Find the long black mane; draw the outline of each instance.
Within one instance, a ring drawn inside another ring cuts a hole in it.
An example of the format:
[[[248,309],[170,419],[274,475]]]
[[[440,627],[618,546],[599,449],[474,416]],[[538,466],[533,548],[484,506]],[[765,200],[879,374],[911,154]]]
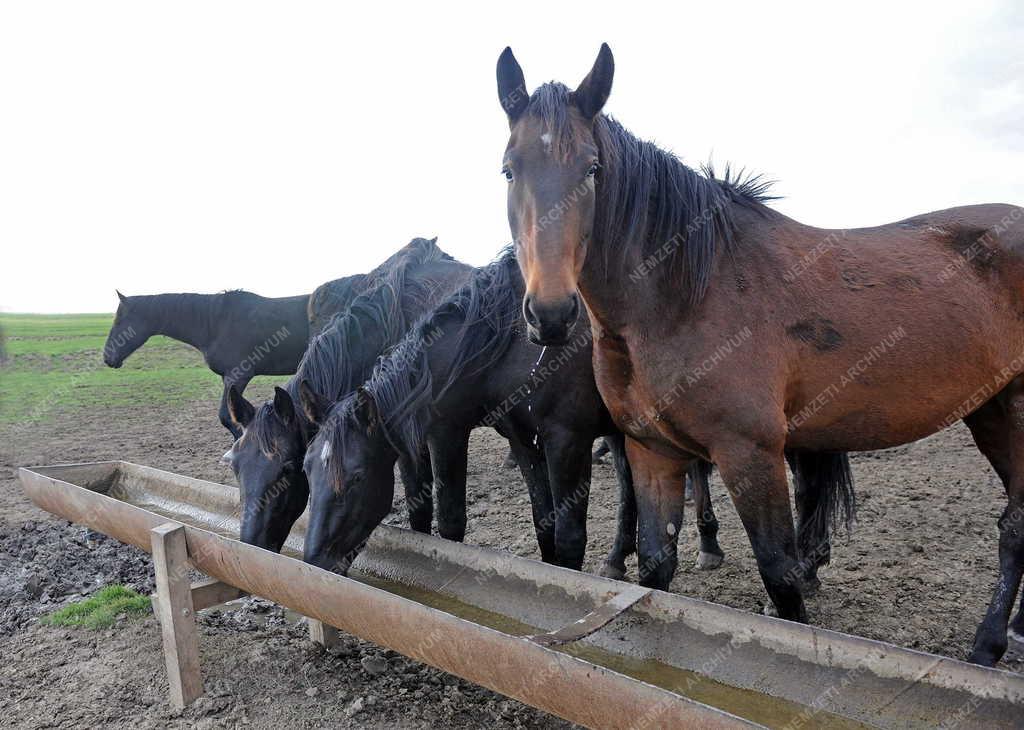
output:
[[[370,274],[356,274],[351,276],[339,278],[325,283],[316,288],[310,297],[307,309],[307,314],[311,327],[311,334],[319,333],[328,326],[335,313],[342,311],[349,306],[356,296],[366,290],[370,282]]]
[[[706,291],[718,251],[733,244],[733,205],[737,204],[769,212],[763,203],[776,198],[768,193],[772,183],[757,175],[732,174],[727,166],[723,179],[716,179],[710,164],[698,172],[683,164],[674,154],[637,138],[612,117],[601,114],[593,123],[601,167],[596,184],[597,205],[593,238],[604,249],[606,267],[610,265],[610,251],[616,247],[624,254],[635,251],[646,264],[669,264],[650,267],[655,276],[661,276],[663,281],[677,282],[681,276],[690,303],[698,303]],[[536,89],[525,112],[541,119],[552,136],[554,145],[563,155],[576,146],[578,131],[570,116],[571,89],[554,81]]]
[[[467,284],[418,321],[406,335],[376,366],[359,394],[352,395],[340,404],[330,420],[328,435],[335,453],[342,453],[344,436],[347,426],[355,424],[359,398],[372,397],[387,438],[397,452],[413,459],[422,451],[430,409],[456,382],[488,369],[507,352],[515,337],[520,336],[519,323],[523,290],[521,275],[512,248],[507,246],[494,262],[476,271]],[[457,324],[450,352],[445,380],[436,388],[428,359],[428,350],[448,335],[450,324]],[[340,484],[340,472],[334,475],[336,484]],[[340,469],[340,458],[331,462]]]
[[[382,347],[396,342],[410,329],[404,313],[403,301],[424,302],[431,296],[431,281],[407,275],[416,267],[434,262],[453,259],[436,245],[436,240],[417,238],[367,275],[371,282],[366,290],[354,298],[348,308],[336,314],[321,333],[312,338],[295,374],[284,386],[295,403],[299,403],[299,384],[305,379],[317,393],[332,400],[340,399],[367,379]],[[275,417],[273,401],[263,403],[249,427],[249,432],[264,453],[273,454],[276,447],[273,423]],[[300,408],[298,418],[306,432],[311,428]]]

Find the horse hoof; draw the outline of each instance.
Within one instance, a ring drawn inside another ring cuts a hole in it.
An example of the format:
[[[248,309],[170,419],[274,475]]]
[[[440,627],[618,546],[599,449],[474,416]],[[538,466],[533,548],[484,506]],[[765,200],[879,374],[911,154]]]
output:
[[[779,614],[777,609],[773,603],[769,600],[763,608],[763,615],[778,618]]]
[[[700,551],[696,563],[696,569],[705,571],[717,569],[724,562],[724,555]]]
[[[816,595],[821,586],[821,580],[816,576],[812,577],[806,578],[801,582],[801,591],[804,596],[808,597]]]
[[[1016,645],[1018,652],[1024,654],[1024,634],[1022,634],[1010,627],[1007,631],[1007,636],[1010,643]]]
[[[626,571],[608,563],[604,563],[598,571],[599,576],[616,580],[625,580],[626,576]]]

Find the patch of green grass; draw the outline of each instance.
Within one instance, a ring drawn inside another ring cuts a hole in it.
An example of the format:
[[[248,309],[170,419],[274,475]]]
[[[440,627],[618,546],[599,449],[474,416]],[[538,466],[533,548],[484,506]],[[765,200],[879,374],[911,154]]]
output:
[[[69,605],[42,618],[41,622],[47,625],[65,627],[83,627],[91,629],[109,628],[120,614],[125,614],[131,617],[149,613],[151,609],[150,599],[122,585],[109,585],[83,601]]]
[[[105,337],[113,321],[113,314],[21,314],[1,313],[0,324],[8,338],[76,337],[92,335]]]
[[[82,352],[94,352],[101,353],[106,342],[106,334],[99,336],[90,335],[59,337],[25,337],[7,338],[7,351],[10,356],[26,354],[58,355]],[[181,344],[164,336],[156,336],[149,339],[144,346],[146,349],[177,347]]]
[[[153,337],[117,370],[106,367],[102,361],[102,349],[113,315],[20,315],[0,314],[0,323],[6,331],[8,360],[0,367],[0,425],[46,422],[71,410],[140,405],[172,405],[198,400],[218,401],[223,390],[220,378],[208,369],[200,353],[190,346],[165,337]],[[280,383],[280,378],[263,377],[253,380],[253,393],[267,390],[267,383]]]

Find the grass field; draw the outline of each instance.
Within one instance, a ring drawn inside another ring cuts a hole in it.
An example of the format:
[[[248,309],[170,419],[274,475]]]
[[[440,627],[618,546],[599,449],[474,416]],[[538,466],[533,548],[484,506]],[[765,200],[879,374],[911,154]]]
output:
[[[0,313],[0,325],[6,338],[6,360],[0,367],[0,424],[44,421],[71,410],[93,407],[128,405],[141,402],[170,404],[193,400],[219,399],[221,391],[221,379],[207,368],[200,353],[188,345],[161,336],[153,337],[117,370],[109,368],[102,363],[102,349],[113,318],[113,314],[84,314],[48,315]],[[253,381],[258,387],[261,377]]]

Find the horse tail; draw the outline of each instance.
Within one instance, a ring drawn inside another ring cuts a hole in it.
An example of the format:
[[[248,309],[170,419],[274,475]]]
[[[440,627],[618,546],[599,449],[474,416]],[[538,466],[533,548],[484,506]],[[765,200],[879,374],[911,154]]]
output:
[[[815,504],[813,512],[801,520],[802,545],[826,545],[830,534],[841,524],[849,534],[855,521],[856,503],[853,479],[848,455],[844,453],[800,451],[795,450],[786,452],[787,459],[794,474],[798,490],[803,489],[808,493]]]

